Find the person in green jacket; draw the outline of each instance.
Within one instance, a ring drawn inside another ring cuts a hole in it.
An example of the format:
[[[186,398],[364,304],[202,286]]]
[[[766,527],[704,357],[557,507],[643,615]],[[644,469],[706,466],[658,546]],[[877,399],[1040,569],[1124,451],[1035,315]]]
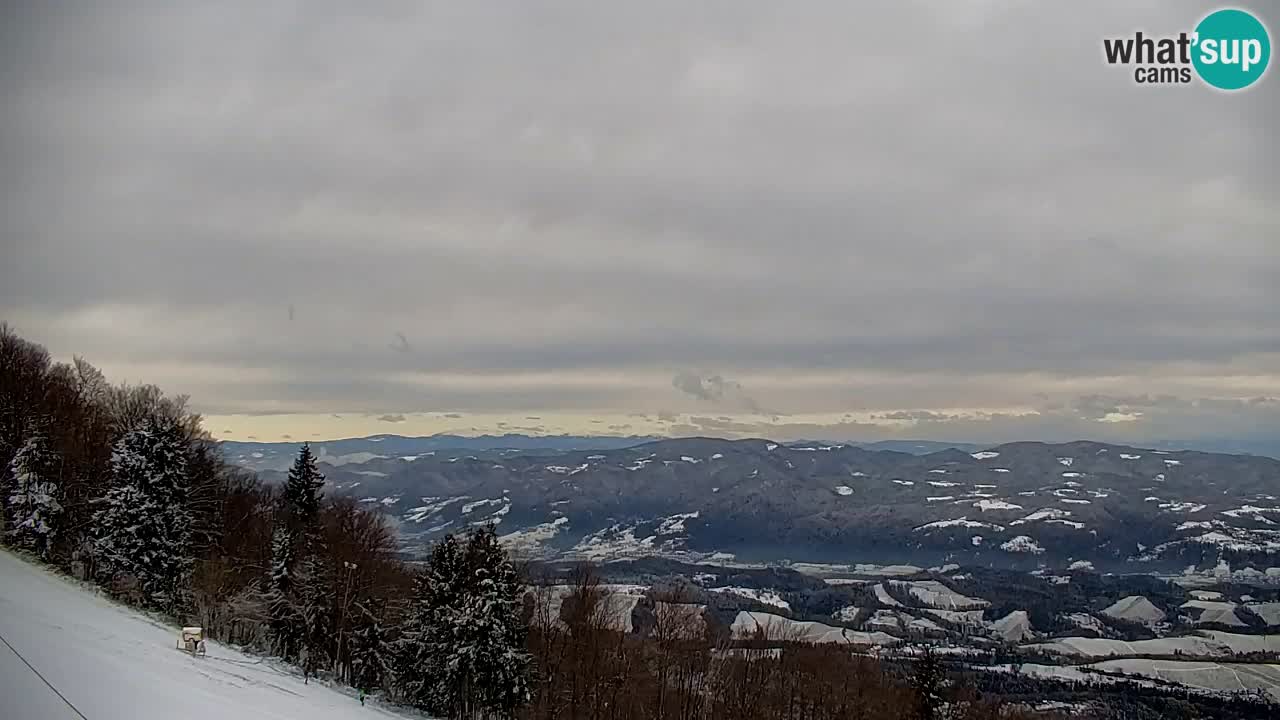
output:
[[[366,691],[362,688],[358,690],[358,695],[360,703],[363,707],[365,705]]]

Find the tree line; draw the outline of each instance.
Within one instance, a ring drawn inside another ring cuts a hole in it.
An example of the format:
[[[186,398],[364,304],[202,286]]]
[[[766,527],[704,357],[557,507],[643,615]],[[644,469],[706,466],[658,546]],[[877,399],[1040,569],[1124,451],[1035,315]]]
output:
[[[283,484],[272,487],[227,462],[184,397],[171,397],[153,385],[114,385],[84,359],[55,363],[47,351],[0,324],[0,530],[5,544],[81,579],[95,581],[118,600],[204,628],[210,638],[294,662],[304,676],[357,687],[446,718],[746,720],[784,717],[800,720],[901,718],[976,720],[1016,717],[1015,711],[950,680],[931,657],[906,672],[839,647],[806,645],[794,637],[732,637],[685,597],[650,596],[641,607],[622,610],[588,565],[577,570],[567,587],[535,582],[507,556],[492,525],[445,537],[422,564],[410,566],[397,559],[395,534],[379,514],[361,508],[350,498],[328,496],[314,453],[304,444]]]

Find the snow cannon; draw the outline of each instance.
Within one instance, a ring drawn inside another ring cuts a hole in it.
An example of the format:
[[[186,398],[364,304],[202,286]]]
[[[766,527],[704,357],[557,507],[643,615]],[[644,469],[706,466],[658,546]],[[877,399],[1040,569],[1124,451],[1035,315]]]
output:
[[[202,656],[206,654],[206,650],[202,627],[182,627],[180,637],[178,643],[178,649],[184,650],[194,656]]]

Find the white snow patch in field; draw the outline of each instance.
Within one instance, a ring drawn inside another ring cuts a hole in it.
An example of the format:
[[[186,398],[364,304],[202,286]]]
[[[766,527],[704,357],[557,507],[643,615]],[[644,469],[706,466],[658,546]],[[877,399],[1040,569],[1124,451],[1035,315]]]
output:
[[[712,460],[723,459],[724,455],[720,453],[715,453],[709,458]]]
[[[1003,531],[1003,527],[995,524],[978,521],[968,520],[966,516],[956,519],[935,521],[915,528],[916,532],[917,531],[955,527],[976,528],[988,528],[998,531]]]
[[[552,539],[563,529],[568,527],[569,520],[565,517],[559,517],[554,520],[500,536],[499,540],[510,549],[517,552],[530,552],[539,549],[542,544]]]
[[[1003,473],[1009,473],[1012,471],[1007,468],[991,468],[992,472]]]
[[[1139,454],[1128,454],[1122,453],[1118,456],[1122,459],[1129,460],[1133,460],[1140,459],[1142,456]]]
[[[891,482],[905,486],[913,486],[915,483],[912,481],[908,481],[899,479],[895,479]]]
[[[788,611],[792,609],[790,605],[776,590],[741,587],[720,587],[716,588],[708,588],[707,592],[718,593],[731,593],[765,604],[781,608]]]
[[[655,532],[660,535],[671,534],[685,532],[684,520],[693,519],[699,517],[699,511],[694,511],[689,513],[676,514],[663,518],[661,523]]]
[[[932,496],[926,497],[926,501],[929,502],[950,501],[955,499],[954,496],[947,495],[949,496]]]
[[[948,471],[945,469],[932,469],[928,471],[929,473],[940,474],[947,474]]]
[[[978,460],[984,460],[998,457],[1001,453],[992,451],[981,451],[979,452],[971,453],[971,457]]]
[[[1062,498],[1058,501],[1065,503],[1072,504],[1091,504],[1091,500],[1081,499],[1066,498]]]
[[[1074,462],[1074,458],[1068,457],[1060,457],[1056,460],[1061,464],[1068,467],[1072,466]]]
[[[1036,543],[1031,537],[1024,535],[1019,535],[1001,544],[1000,548],[1006,552],[1017,553],[1044,554],[1045,550]]]
[[[1178,466],[1182,464],[1181,461],[1172,459],[1165,459],[1164,462],[1167,466]]]
[[[1010,510],[1019,510],[1024,508],[1022,506],[1001,500],[994,500],[982,499],[972,505],[983,511]]]
[[[836,493],[842,496],[847,496],[852,495],[854,491],[851,487],[844,485],[839,485],[834,488]]]
[[[776,443],[769,443],[765,446],[767,451],[771,451],[775,450],[778,446]]]
[[[1183,531],[1193,529],[1209,529],[1212,527],[1212,523],[1208,521],[1188,521],[1182,523],[1174,529],[1177,531]]]
[[[687,463],[696,464],[702,461],[698,459],[690,456],[681,456],[681,460]]]
[[[852,477],[867,477],[867,476],[864,472],[858,471],[854,471],[850,473]]]
[[[461,509],[462,514],[469,514],[476,508],[491,504],[496,505],[504,503],[505,499],[482,499],[464,504]]]
[[[959,485],[960,483],[955,482],[943,481],[928,481],[928,484],[935,487],[954,487]]]
[[[1158,507],[1172,512],[1177,512],[1196,513],[1204,510],[1207,506],[1203,504],[1191,502],[1168,502],[1160,504]]]
[[[1084,473],[1071,471],[1069,472],[1061,472],[1062,477],[1069,478],[1076,478],[1083,477]],[[1078,486],[1078,482],[1076,485]]]

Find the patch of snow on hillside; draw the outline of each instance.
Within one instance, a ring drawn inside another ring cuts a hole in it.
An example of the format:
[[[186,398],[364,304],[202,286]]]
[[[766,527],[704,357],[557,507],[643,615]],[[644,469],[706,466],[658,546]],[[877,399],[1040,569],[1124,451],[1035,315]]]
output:
[[[741,587],[719,587],[717,588],[708,588],[707,592],[718,593],[729,593],[737,595],[765,604],[781,608],[788,611],[792,609],[790,605],[776,590]]]
[[[943,481],[928,481],[928,484],[935,487],[954,487],[959,485],[960,483],[955,482]]]
[[[1204,510],[1207,506],[1203,504],[1191,502],[1168,502],[1160,504],[1158,507],[1171,512],[1177,512],[1196,513]]]
[[[1122,453],[1118,456],[1122,459],[1129,460],[1133,460],[1140,459],[1142,456],[1139,454],[1128,454]]]
[[[1016,525],[1049,519],[1062,519],[1073,515],[1070,511],[1054,508],[1042,508],[1019,520],[1013,521],[1010,525]]]
[[[978,460],[984,460],[998,457],[1001,453],[992,451],[981,451],[979,452],[971,453],[971,457]]]
[[[699,460],[690,456],[681,456],[681,460],[687,463],[696,464],[702,461]]]
[[[852,477],[867,477],[867,476],[864,472],[858,471],[854,471],[850,473]]]
[[[1074,458],[1068,457],[1060,457],[1056,460],[1061,464],[1068,467],[1072,466],[1074,462]]]
[[[499,541],[510,550],[514,552],[534,552],[540,549],[542,544],[552,539],[563,529],[567,529],[569,521],[567,517],[560,517],[550,522],[532,526],[521,530],[499,536]]]
[[[902,604],[889,594],[883,584],[877,583],[872,588],[874,596],[879,603],[891,607],[902,607]]]
[[[421,522],[427,518],[437,513],[444,508],[452,504],[469,499],[469,496],[459,496],[454,498],[443,499],[435,497],[425,497],[421,500],[427,504],[409,509],[406,513],[405,520],[412,522]]]
[[[914,481],[908,481],[899,479],[895,479],[891,482],[905,486],[914,486]]]
[[[1046,524],[1061,524],[1072,527],[1075,529],[1082,529],[1086,526],[1083,523],[1079,522],[1062,519],[1050,519],[1045,521]]]
[[[1082,499],[1064,498],[1060,498],[1060,502],[1071,504],[1091,504],[1091,500]]]
[[[1181,461],[1172,459],[1165,459],[1163,462],[1168,466],[1178,466],[1182,464]]]
[[[765,446],[767,451],[771,451],[775,450],[778,446],[776,443],[769,443]]]
[[[1177,531],[1183,531],[1193,529],[1208,529],[1212,527],[1212,523],[1207,521],[1187,521],[1179,525],[1174,529]]]
[[[1003,473],[1009,473],[1012,471],[1007,468],[991,468],[992,472]]]
[[[972,505],[983,511],[1012,510],[1022,510],[1022,506],[1001,500],[994,500],[982,499]]]
[[[723,459],[724,455],[720,453],[715,453],[709,458],[712,460]]]
[[[655,532],[660,535],[664,535],[685,532],[684,520],[693,519],[699,517],[699,510],[688,513],[675,514],[664,518]]]
[[[947,474],[948,471],[945,469],[932,469],[928,471],[929,473],[940,474]]]
[[[836,493],[842,496],[848,496],[853,494],[853,488],[845,485],[839,485],[834,488]]]
[[[506,501],[500,498],[498,499],[482,499],[464,504],[461,509],[462,514],[469,514],[475,509],[487,505],[497,505],[502,504]]]
[[[976,528],[989,528],[999,532],[1005,529],[1001,526],[985,522],[968,520],[966,516],[956,519],[935,521],[915,528],[916,532],[917,531],[955,527]]]
[[[932,496],[926,497],[926,501],[929,502],[950,501],[955,499],[954,496],[947,495],[949,496]]]
[[[1028,553],[1037,555],[1042,554],[1046,551],[1036,543],[1030,536],[1021,535],[1013,538],[1000,545],[1001,549],[1007,552],[1014,553]]]
[[[1069,472],[1061,472],[1062,477],[1069,478],[1074,478],[1083,477],[1085,473],[1076,472],[1073,471]],[[1078,486],[1078,482],[1076,485]]]
[[[1090,571],[1094,570],[1094,566],[1092,562],[1087,560],[1078,560],[1071,563],[1068,567],[1068,571]]]

